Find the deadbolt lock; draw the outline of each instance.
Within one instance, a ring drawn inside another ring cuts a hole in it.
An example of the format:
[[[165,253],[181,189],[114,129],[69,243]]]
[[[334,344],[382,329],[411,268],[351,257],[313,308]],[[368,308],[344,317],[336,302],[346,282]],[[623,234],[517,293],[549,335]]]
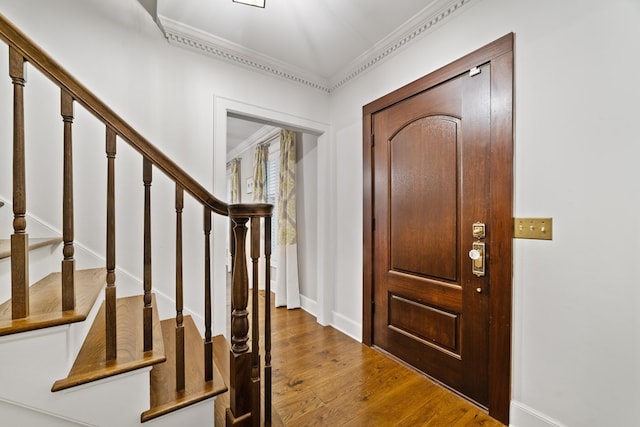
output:
[[[472,225],[472,233],[474,238],[477,239],[482,239],[486,237],[486,225],[483,223],[477,222]]]

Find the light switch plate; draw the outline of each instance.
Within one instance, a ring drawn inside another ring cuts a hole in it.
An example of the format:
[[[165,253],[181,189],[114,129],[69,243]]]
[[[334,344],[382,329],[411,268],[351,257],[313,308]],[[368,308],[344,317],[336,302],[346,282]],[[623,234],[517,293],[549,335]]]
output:
[[[548,240],[552,240],[552,218],[514,218],[514,238]]]

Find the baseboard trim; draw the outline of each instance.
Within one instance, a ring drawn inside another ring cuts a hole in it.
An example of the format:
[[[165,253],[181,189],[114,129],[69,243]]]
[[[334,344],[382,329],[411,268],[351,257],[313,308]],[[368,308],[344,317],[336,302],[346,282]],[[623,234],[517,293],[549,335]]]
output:
[[[301,308],[302,308],[307,312],[317,318],[317,302],[303,295],[300,295]]]
[[[362,328],[360,324],[332,310],[331,322],[328,325],[361,343]],[[303,295],[300,295],[301,307],[303,310],[317,318],[318,303],[315,301]]]
[[[361,343],[362,331],[362,325],[332,310],[332,319],[331,326],[343,333],[349,336],[355,340]]]
[[[512,400],[510,406],[510,427],[566,427],[565,425],[538,411],[518,401]]]

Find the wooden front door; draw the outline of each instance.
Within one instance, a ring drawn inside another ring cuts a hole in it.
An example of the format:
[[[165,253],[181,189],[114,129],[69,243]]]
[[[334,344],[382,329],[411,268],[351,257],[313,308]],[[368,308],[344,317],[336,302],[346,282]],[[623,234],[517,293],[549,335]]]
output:
[[[365,188],[365,220],[371,223],[370,232],[365,231],[365,274],[365,323],[370,323],[370,329],[365,328],[365,342],[383,349],[459,392],[500,418],[500,411],[508,410],[508,366],[497,369],[490,360],[495,356],[509,361],[511,245],[512,141],[505,128],[505,115],[511,116],[511,105],[504,111],[504,95],[511,97],[511,81],[504,72],[511,69],[511,34],[466,57],[365,107],[365,134],[369,133],[365,157],[365,177],[371,188]],[[491,328],[496,315],[504,320],[499,331]],[[506,404],[506,409],[495,410],[497,397],[501,395],[500,409]],[[503,380],[506,368],[506,385],[493,380]],[[509,307],[495,308],[507,300]]]

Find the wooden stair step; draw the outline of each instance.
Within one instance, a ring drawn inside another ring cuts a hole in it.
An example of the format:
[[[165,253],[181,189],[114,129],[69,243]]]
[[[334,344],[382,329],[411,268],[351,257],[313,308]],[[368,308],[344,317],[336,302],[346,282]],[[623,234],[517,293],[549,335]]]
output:
[[[70,372],[67,378],[56,381],[52,388],[54,392],[127,372],[161,363],[166,360],[162,335],[156,302],[155,295],[152,296],[153,312],[153,350],[143,353],[143,295],[135,296],[117,299],[116,311],[117,323],[117,359],[112,361],[106,361],[105,316],[105,306],[103,302]]]
[[[29,238],[29,250],[32,250],[49,245],[54,245],[58,244],[62,242],[62,237],[51,237],[49,238]],[[11,243],[10,239],[0,239],[0,259],[10,258],[11,254]]]
[[[52,273],[31,286],[29,291],[30,307],[30,314],[27,318],[17,319],[11,319],[11,298],[0,306],[0,336],[7,335],[84,321],[94,304],[98,296],[105,285],[105,278],[106,272],[104,268],[81,270],[75,272],[76,306],[74,310],[62,311],[61,295],[62,297],[61,273]]]
[[[175,341],[175,319],[167,319],[162,321],[162,332],[166,349],[167,362],[155,365],[151,371],[150,380],[151,399],[150,408],[141,415],[141,421],[144,422],[216,396],[227,391],[222,375],[214,360],[213,380],[208,382],[204,381],[204,341],[191,316],[185,316],[183,320],[185,340],[185,391],[176,392]]]

